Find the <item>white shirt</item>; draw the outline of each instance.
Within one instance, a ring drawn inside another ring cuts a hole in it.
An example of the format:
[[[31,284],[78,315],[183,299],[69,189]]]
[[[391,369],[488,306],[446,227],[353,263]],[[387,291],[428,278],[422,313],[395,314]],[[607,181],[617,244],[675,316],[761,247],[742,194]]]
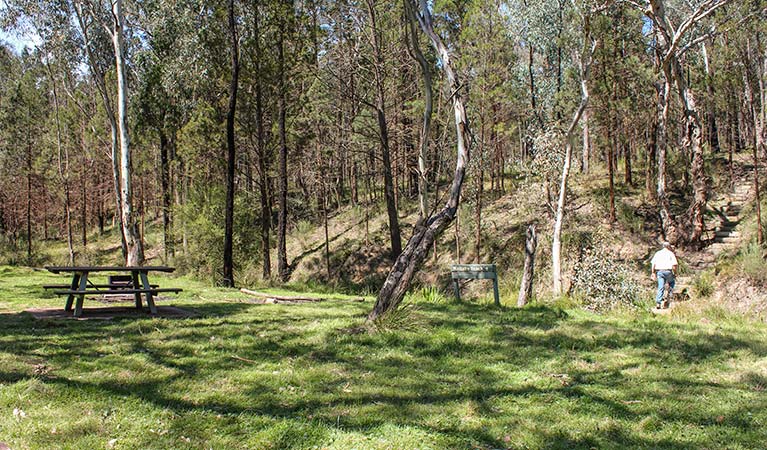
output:
[[[663,248],[655,253],[651,261],[651,266],[654,270],[658,271],[667,270],[672,270],[674,266],[677,266],[678,264],[677,260],[673,252],[666,248]]]

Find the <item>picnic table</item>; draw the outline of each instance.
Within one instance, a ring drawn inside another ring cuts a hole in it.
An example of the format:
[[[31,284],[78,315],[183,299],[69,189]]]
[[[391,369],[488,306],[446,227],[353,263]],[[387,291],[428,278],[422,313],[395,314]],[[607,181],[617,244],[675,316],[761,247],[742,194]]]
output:
[[[156,315],[157,311],[153,296],[162,292],[178,293],[183,290],[178,288],[162,288],[149,282],[149,272],[159,272],[172,273],[176,268],[164,266],[46,266],[46,270],[56,274],[66,273],[72,275],[71,284],[44,285],[44,289],[60,289],[53,292],[57,295],[65,295],[67,298],[64,311],[71,312],[74,301],[74,316],[79,318],[82,314],[83,300],[86,295],[121,294],[132,294],[135,300],[136,308],[142,310],[142,294],[151,313]],[[89,275],[95,273],[126,273],[130,275],[117,275],[109,276],[107,284],[95,284],[89,279]]]

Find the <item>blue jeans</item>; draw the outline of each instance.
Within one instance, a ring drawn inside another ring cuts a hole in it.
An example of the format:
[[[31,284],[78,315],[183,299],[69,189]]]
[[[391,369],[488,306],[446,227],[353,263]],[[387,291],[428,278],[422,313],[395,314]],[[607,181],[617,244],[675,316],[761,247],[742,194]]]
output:
[[[675,285],[675,278],[673,272],[669,270],[663,270],[661,271],[657,271],[657,283],[658,283],[656,299],[656,304],[660,305],[663,301],[664,289],[665,284],[668,280],[669,286],[669,296],[673,293],[673,289]]]

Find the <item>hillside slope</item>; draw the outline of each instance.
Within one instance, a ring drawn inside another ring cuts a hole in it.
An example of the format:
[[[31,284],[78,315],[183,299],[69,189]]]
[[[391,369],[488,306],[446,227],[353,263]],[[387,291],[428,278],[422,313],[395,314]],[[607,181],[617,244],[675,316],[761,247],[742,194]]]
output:
[[[550,259],[552,212],[543,182],[518,179],[504,195],[485,194],[482,216],[482,256],[476,260],[473,250],[475,229],[473,193],[466,191],[460,213],[458,232],[453,226],[440,238],[434,257],[428,260],[419,276],[419,282],[449,292],[449,265],[457,262],[456,238],[460,243],[460,262],[497,263],[500,274],[501,293],[505,304],[512,304],[515,300],[522,266],[524,231],[527,224],[536,222],[539,239],[536,266],[536,295],[547,296],[551,284]],[[608,179],[605,173],[597,172],[589,175],[575,175],[570,182],[569,210],[565,219],[563,242],[565,285],[567,289],[575,266],[582,257],[584,249],[591,249],[628,267],[634,280],[646,288],[649,297],[653,286],[648,277],[650,257],[662,239],[656,206],[641,187],[616,186],[616,222],[609,221]],[[326,270],[323,227],[310,228],[289,238],[288,255],[294,268],[291,282],[320,281],[374,293],[384,278],[392,262],[388,255],[388,233],[385,211],[381,208],[372,212],[367,220],[361,208],[345,208],[329,219],[330,278]],[[753,207],[754,197],[752,171],[747,154],[736,154],[731,186],[725,166],[722,159],[715,161],[713,179],[721,181],[711,185],[704,247],[700,249],[678,249],[681,267],[677,290],[680,301],[696,295],[694,286],[703,274],[717,272],[717,262],[734,258],[753,238]],[[408,238],[418,214],[414,205],[404,204],[399,208],[408,212],[400,216],[404,241]],[[468,285],[469,294],[489,299],[490,289],[484,283],[472,282]],[[680,180],[670,187],[678,210],[685,207],[682,184]]]

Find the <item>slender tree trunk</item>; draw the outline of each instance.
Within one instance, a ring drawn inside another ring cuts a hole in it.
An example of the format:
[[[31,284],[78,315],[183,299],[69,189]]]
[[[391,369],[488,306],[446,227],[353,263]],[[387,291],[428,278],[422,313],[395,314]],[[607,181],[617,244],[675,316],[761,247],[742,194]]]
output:
[[[284,17],[280,22],[280,29],[278,35],[278,118],[278,129],[280,145],[279,156],[279,192],[278,201],[279,205],[278,226],[278,246],[277,251],[278,265],[277,269],[281,281],[286,282],[290,276],[290,268],[288,264],[286,244],[287,216],[287,196],[288,190],[287,167],[287,156],[286,105],[285,68],[284,45],[284,38],[286,26]]]
[[[717,153],[720,151],[720,147],[716,117],[715,96],[714,79],[714,75],[709,63],[709,58],[706,44],[704,41],[701,46],[701,52],[704,60],[705,78],[705,84],[707,92],[706,112],[707,124],[707,135],[712,152]]]
[[[433,107],[432,81],[431,70],[425,57],[420,48],[416,27],[417,21],[417,17],[410,0],[404,0],[405,7],[409,20],[409,28],[413,55],[419,64],[423,78],[424,102],[423,124],[421,129],[418,158],[418,186],[419,208],[420,219],[426,218],[429,212],[427,174],[426,162],[429,146],[429,140]]]
[[[645,172],[645,186],[646,194],[649,199],[653,199],[655,196],[655,190],[653,184],[655,177],[655,166],[657,143],[657,117],[654,115],[652,119],[652,123],[649,131],[645,131],[648,138],[648,142],[646,151]]]
[[[657,124],[655,141],[657,146],[656,148],[657,162],[657,183],[656,187],[657,199],[660,209],[661,221],[665,239],[672,242],[676,242],[677,236],[676,225],[670,213],[670,203],[666,191],[666,128],[668,113],[668,99],[670,92],[670,73],[666,73],[662,82],[658,87]]]
[[[761,216],[759,173],[759,151],[762,146],[762,126],[756,101],[752,86],[752,68],[751,61],[755,61],[751,46],[751,41],[749,37],[746,43],[746,50],[743,55],[745,61],[749,61],[741,66],[744,89],[744,94],[745,100],[754,124],[752,162],[753,160],[753,182],[756,195],[755,202],[755,212],[757,224],[757,242],[760,247],[764,244]],[[758,66],[757,64],[757,77],[758,75]]]
[[[437,52],[452,98],[453,110],[456,124],[457,152],[456,168],[447,203],[440,211],[417,223],[412,236],[402,253],[397,258],[379,293],[373,309],[368,316],[368,321],[374,321],[382,315],[394,309],[399,305],[408,289],[413,277],[424,261],[436,239],[448,226],[455,217],[459,203],[461,190],[469,157],[469,133],[467,117],[459,84],[452,67],[450,56],[447,48],[433,28],[431,14],[426,0],[419,0],[420,10],[418,20],[424,33],[428,36]]]
[[[125,20],[122,8],[122,0],[114,0],[112,5],[113,21],[113,33],[112,37],[116,62],[117,87],[118,99],[118,121],[119,141],[121,153],[121,189],[122,211],[121,221],[126,238],[127,254],[126,265],[131,266],[143,265],[144,258],[142,242],[138,235],[136,223],[132,208],[131,157],[129,145],[128,120],[128,106],[127,77],[125,65],[125,55],[123,37]]]
[[[235,173],[236,155],[234,123],[235,119],[239,72],[239,55],[237,31],[234,16],[234,0],[228,0],[228,22],[230,35],[231,69],[231,77],[229,91],[229,102],[226,123],[227,147],[227,172],[226,183],[227,189],[225,211],[225,227],[223,260],[223,286],[228,287],[235,287],[233,268],[233,227],[235,184]]]
[[[582,120],[583,124],[582,135],[582,146],[581,167],[580,165],[581,173],[585,174],[589,172],[590,152],[591,148],[590,137],[590,130],[589,126],[590,112],[588,108],[584,111]]]
[[[625,172],[624,177],[624,181],[627,186],[633,186],[632,165],[632,145],[633,139],[630,139],[629,142],[623,143],[622,147],[624,151],[624,168]]]
[[[484,159],[485,151],[484,147],[485,137],[485,120],[481,119],[482,123],[480,130],[480,141],[479,158],[476,159],[477,163],[476,168],[475,205],[475,246],[474,255],[475,263],[479,264],[481,262],[482,212],[482,199],[484,184]]]
[[[389,222],[389,230],[391,245],[391,256],[396,259],[402,250],[401,238],[395,194],[395,188],[392,173],[392,163],[390,157],[390,146],[385,108],[385,92],[383,68],[385,63],[381,49],[382,43],[375,8],[374,0],[367,0],[367,5],[372,37],[372,43],[375,61],[373,67],[376,90],[376,114],[380,137],[380,147],[382,155],[384,182],[384,192]]]
[[[123,203],[121,191],[121,186],[119,144],[119,138],[118,125],[114,110],[106,85],[104,73],[100,69],[90,47],[89,27],[86,21],[86,17],[83,15],[81,2],[75,0],[74,5],[75,16],[86,45],[84,45],[91,73],[101,97],[105,112],[110,126],[111,148],[111,154],[113,190],[115,201],[115,218],[122,218],[123,212]],[[123,259],[127,261],[128,256],[127,237],[124,229],[121,224],[120,229],[121,247]]]
[[[27,135],[26,174],[27,193],[26,212],[26,224],[27,228],[26,232],[27,236],[27,258],[31,263],[32,251],[32,213],[31,215],[32,207],[32,147],[30,135]]]
[[[524,307],[532,297],[533,292],[534,270],[535,254],[537,245],[536,224],[528,225],[526,233],[524,267],[517,304],[518,307]]]
[[[169,142],[164,129],[160,126],[160,153],[161,175],[162,216],[163,224],[163,246],[165,259],[167,260],[169,256],[173,256],[174,252],[170,213],[171,209],[170,169],[168,150]]]
[[[56,83],[53,73],[49,65],[46,65],[51,82],[54,105],[56,128],[56,138],[58,154],[58,167],[59,177],[64,187],[65,195],[65,203],[64,207],[65,219],[65,224],[67,236],[68,256],[68,265],[74,265],[75,259],[71,221],[71,206],[69,182],[68,178],[69,166],[68,150],[62,144],[62,136],[59,104]]]
[[[583,47],[579,56],[580,64],[580,77],[581,99],[580,103],[574,114],[566,135],[566,143],[565,154],[561,176],[552,240],[552,290],[554,297],[562,294],[561,245],[561,236],[568,180],[570,170],[575,129],[578,125],[583,113],[588,106],[589,97],[588,82],[593,55],[596,47],[596,42],[591,41],[589,16],[585,16],[583,30]]]
[[[256,110],[257,134],[258,162],[260,177],[259,187],[261,211],[260,223],[262,254],[262,277],[266,280],[271,279],[271,248],[270,237],[272,212],[269,200],[269,157],[265,139],[263,105],[263,91],[261,67],[260,24],[260,12],[257,4],[254,16],[254,50],[255,54]]]
[[[86,180],[85,173],[81,170],[80,176],[81,198],[81,235],[82,245],[84,249],[87,247],[87,211]]]

